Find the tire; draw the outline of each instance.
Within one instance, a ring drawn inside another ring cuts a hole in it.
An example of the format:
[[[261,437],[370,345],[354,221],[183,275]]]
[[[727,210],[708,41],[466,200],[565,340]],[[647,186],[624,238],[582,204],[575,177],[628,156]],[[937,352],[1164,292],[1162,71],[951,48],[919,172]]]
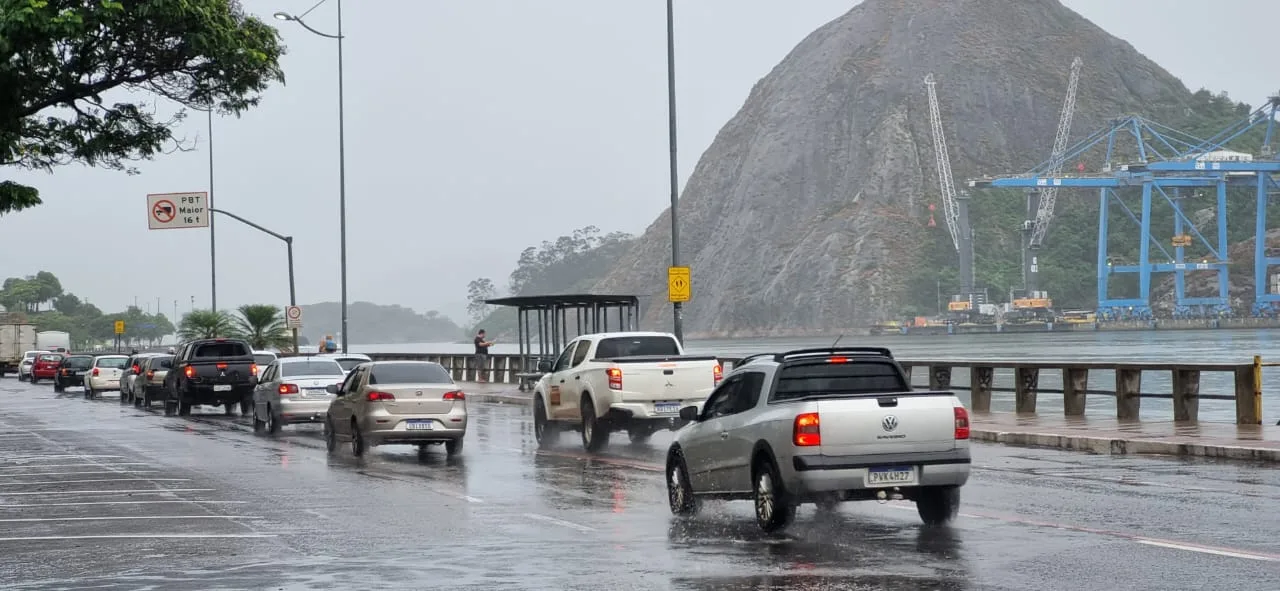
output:
[[[143,391],[141,395],[135,395],[133,398],[133,405],[137,408],[143,408],[144,402],[148,408],[149,406],[149,388],[144,387]]]
[[[364,439],[358,424],[354,419],[351,424],[352,433],[351,450],[353,455],[360,458],[367,451]]]
[[[420,461],[425,461],[428,457],[428,444],[417,444],[417,459]]]
[[[753,498],[757,523],[762,530],[769,533],[780,531],[789,525],[796,515],[796,508],[782,484],[780,474],[773,461],[766,457],[759,457],[753,468]]]
[[[54,393],[61,393],[65,392],[65,387],[64,387],[60,384],[61,383],[55,382],[53,389]]]
[[[120,394],[119,403],[122,405],[128,404],[132,399],[133,395],[131,391],[127,396],[122,390]]]
[[[178,416],[190,416],[192,408],[191,402],[187,400],[185,396],[180,395],[177,402],[177,412]]]
[[[919,516],[926,525],[944,525],[953,521],[958,514],[960,503],[960,486],[939,486],[937,487],[926,487],[919,489],[916,495],[916,505]]]
[[[584,448],[590,452],[599,452],[608,446],[610,433],[608,426],[597,418],[593,402],[589,397],[584,397],[581,403],[582,427],[581,435]]]
[[[560,434],[559,426],[549,420],[545,406],[542,399],[540,397],[536,398],[534,412],[534,430],[535,438],[540,448],[547,448],[558,441]]]
[[[235,415],[236,408],[236,403],[232,402],[224,403],[224,416],[230,417]]]
[[[96,393],[90,386],[86,385],[84,389],[84,398],[87,400],[92,400],[96,398]]]
[[[464,445],[464,441],[463,437],[458,439],[449,440],[445,442],[446,453],[450,457],[454,457],[458,455],[463,451]]]
[[[669,506],[673,515],[684,517],[696,515],[701,507],[701,500],[694,495],[688,473],[687,465],[682,452],[679,448],[672,448],[668,454],[666,472]]]
[[[324,426],[324,435],[327,453],[332,454],[336,453],[337,447],[337,439],[333,424],[327,417]]]
[[[177,402],[172,400],[167,399],[163,401],[164,407],[164,416],[175,416],[177,409]]]
[[[283,427],[281,419],[268,404],[267,411],[267,430],[269,434],[274,435],[279,434]]]
[[[266,423],[259,418],[255,412],[252,419],[253,428],[253,432],[258,435],[263,434],[266,430]],[[327,439],[327,433],[326,436]]]
[[[253,408],[253,402],[250,400],[242,400],[239,404],[240,408],[240,413],[242,416],[246,416],[250,414]]]

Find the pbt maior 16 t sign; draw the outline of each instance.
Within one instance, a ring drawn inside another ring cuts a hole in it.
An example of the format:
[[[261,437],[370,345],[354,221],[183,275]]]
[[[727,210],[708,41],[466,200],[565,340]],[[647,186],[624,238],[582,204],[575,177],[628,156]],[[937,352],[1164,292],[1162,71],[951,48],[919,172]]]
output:
[[[147,195],[148,217],[148,229],[171,229],[204,228],[209,226],[209,213],[206,192],[151,194]]]

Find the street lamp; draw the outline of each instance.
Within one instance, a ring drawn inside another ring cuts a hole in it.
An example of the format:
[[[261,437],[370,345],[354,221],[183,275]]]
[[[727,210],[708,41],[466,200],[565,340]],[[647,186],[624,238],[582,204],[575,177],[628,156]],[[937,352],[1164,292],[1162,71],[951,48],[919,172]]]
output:
[[[672,267],[680,266],[678,210],[679,190],[678,183],[677,146],[677,132],[675,74],[674,24],[673,0],[667,0],[667,42],[668,76],[669,128],[669,141],[670,161],[669,161],[671,217],[671,245]],[[673,332],[678,341],[683,342],[682,302],[673,302]]]
[[[343,45],[341,0],[336,0],[337,18],[337,33],[331,35],[315,29],[301,19],[307,13],[297,16],[283,12],[276,12],[273,16],[278,20],[295,22],[309,32],[322,37],[337,40],[338,66],[339,145],[340,207],[340,245],[341,289],[341,345],[343,354],[349,352],[348,343],[347,249],[346,232],[345,166],[344,104],[343,79]]]

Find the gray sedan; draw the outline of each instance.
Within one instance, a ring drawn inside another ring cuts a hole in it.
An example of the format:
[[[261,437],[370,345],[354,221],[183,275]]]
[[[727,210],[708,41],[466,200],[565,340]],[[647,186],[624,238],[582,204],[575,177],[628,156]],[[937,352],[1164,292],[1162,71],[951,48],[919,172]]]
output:
[[[274,434],[279,432],[283,426],[293,423],[315,423],[324,421],[330,404],[335,396],[327,391],[330,385],[340,384],[346,375],[337,360],[313,357],[278,358],[270,363],[263,372],[254,393],[253,421],[255,433],[268,432]]]

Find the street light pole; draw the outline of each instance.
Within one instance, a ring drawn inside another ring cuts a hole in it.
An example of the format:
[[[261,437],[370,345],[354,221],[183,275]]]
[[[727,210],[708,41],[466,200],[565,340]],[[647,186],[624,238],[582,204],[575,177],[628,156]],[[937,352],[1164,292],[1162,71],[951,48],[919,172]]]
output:
[[[216,240],[213,216],[209,216],[210,250],[211,276],[211,309],[216,313],[217,309],[216,300]],[[211,210],[213,205],[214,181],[213,125],[213,109],[211,105],[208,114],[209,154],[209,191],[206,204]]]
[[[341,348],[343,353],[349,352],[348,324],[347,257],[346,222],[345,143],[344,84],[342,17],[341,0],[335,0],[337,15],[337,35],[330,35],[313,28],[303,21],[302,17],[322,4],[324,0],[298,16],[283,12],[277,12],[272,16],[279,20],[296,22],[306,30],[319,36],[337,40],[338,50],[339,169],[340,245],[341,307]]]
[[[294,269],[293,246],[293,237],[282,235],[239,216],[223,210],[210,208],[209,212],[225,215],[243,223],[262,232],[285,242],[287,248],[290,307],[297,305]],[[292,329],[294,352],[298,353],[299,342],[297,329]]]
[[[680,267],[678,208],[679,191],[678,184],[676,99],[675,83],[674,26],[673,0],[667,0],[667,31],[668,77],[670,169],[670,193],[671,245],[672,267]],[[673,302],[673,332],[677,340],[683,343],[682,313],[682,302]]]

